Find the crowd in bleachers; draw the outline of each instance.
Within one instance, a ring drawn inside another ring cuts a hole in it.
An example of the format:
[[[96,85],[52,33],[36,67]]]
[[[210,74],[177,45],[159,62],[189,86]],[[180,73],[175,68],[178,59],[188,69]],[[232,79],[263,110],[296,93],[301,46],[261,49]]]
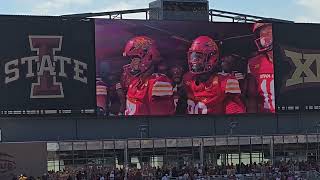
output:
[[[272,166],[270,162],[261,163],[243,164],[232,165],[234,164],[215,166],[206,166],[199,168],[184,166],[178,168],[174,167],[169,168],[165,167],[146,167],[141,169],[133,168],[128,168],[127,177],[124,169],[110,168],[92,165],[79,168],[70,168],[57,172],[51,171],[41,177],[35,178],[29,178],[21,176],[15,179],[22,180],[36,179],[45,180],[121,180],[126,178],[129,180],[149,180],[158,179],[162,180],[177,179],[186,180],[209,179],[217,179],[221,178],[230,179],[241,179],[241,177],[255,177],[255,179],[274,179],[279,180],[283,179],[287,180],[300,179],[308,179],[307,173],[313,172],[318,175],[320,164],[310,162],[280,161],[273,164]]]

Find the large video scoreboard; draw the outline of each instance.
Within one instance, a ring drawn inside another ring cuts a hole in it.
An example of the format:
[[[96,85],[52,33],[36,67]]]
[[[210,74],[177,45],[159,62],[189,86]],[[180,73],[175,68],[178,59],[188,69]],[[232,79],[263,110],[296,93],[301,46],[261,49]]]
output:
[[[0,60],[0,111],[3,116],[13,115],[48,114],[70,114],[75,115],[88,114],[101,117],[118,116],[168,116],[183,115],[187,116],[206,115],[269,114],[280,112],[305,111],[319,111],[319,98],[318,94],[319,82],[319,50],[317,38],[320,26],[316,24],[256,23],[217,23],[186,21],[158,21],[87,19],[78,19],[54,17],[38,17],[2,16],[0,20],[1,27]],[[191,6],[170,1],[180,9],[195,10]]]

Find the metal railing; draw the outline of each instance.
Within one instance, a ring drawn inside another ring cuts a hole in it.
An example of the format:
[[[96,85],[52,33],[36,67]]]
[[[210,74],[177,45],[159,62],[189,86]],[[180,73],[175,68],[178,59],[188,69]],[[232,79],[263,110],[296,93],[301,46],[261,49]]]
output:
[[[212,16],[225,18],[232,19],[233,22],[255,22],[261,20],[272,22],[279,22],[294,23],[293,21],[283,20],[281,19],[271,18],[259,16],[245,14],[233,12],[220,10],[214,9],[210,9],[209,11],[210,21],[214,21],[213,20]]]
[[[320,143],[320,134],[298,134],[294,135],[281,135],[241,136],[217,136],[195,137],[188,137],[190,138],[183,137],[153,138],[149,138],[121,139],[89,140],[88,141],[82,140],[60,141],[53,141],[47,142],[48,147],[48,151],[52,151],[68,149],[81,150],[86,150],[113,149],[126,149],[124,148],[133,149],[166,148],[175,147],[200,147],[201,145],[206,146],[226,146],[249,145],[259,145],[282,144],[295,144],[316,143]],[[79,147],[83,147],[86,149],[79,149]]]
[[[274,22],[278,22],[295,23],[292,21],[285,20],[274,18],[273,18],[258,16],[246,14],[227,11],[220,10],[216,9],[210,9],[208,14],[209,16],[210,21],[213,22],[214,18],[212,17],[217,17],[230,19],[234,22],[254,22],[262,20],[267,21]],[[134,9],[128,10],[114,11],[100,12],[92,13],[88,13],[70,14],[62,15],[62,17],[84,18],[97,17],[102,16],[106,16],[110,19],[114,19],[117,18],[122,19],[124,14],[140,13],[144,13],[146,14],[145,19],[148,19],[148,14],[152,11],[156,11],[154,12],[160,11],[156,8],[143,8],[139,9]]]

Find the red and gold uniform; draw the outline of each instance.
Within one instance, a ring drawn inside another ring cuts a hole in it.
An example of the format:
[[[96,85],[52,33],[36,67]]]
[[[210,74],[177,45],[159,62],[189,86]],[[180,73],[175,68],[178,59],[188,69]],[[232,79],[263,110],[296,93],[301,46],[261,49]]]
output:
[[[248,65],[248,73],[251,74],[254,78],[256,82],[257,88],[255,88],[255,94],[257,94],[258,111],[261,112],[270,112],[274,113],[275,111],[275,103],[274,82],[274,68],[273,63],[269,60],[267,55],[263,54],[259,54],[259,55],[249,60]]]
[[[230,114],[245,113],[245,107],[240,98],[241,91],[240,89],[238,80],[234,77],[229,74],[212,74],[207,81],[203,82],[196,82],[196,79],[185,76],[184,81],[188,99],[187,104],[188,102],[188,114]]]
[[[207,36],[200,36],[194,40],[188,52],[188,57],[189,73],[184,75],[184,82],[188,99],[187,102],[188,105],[187,110],[187,114],[230,114],[243,113],[247,110],[240,98],[241,91],[240,89],[238,80],[233,76],[229,74],[225,74],[217,73],[219,65],[218,63],[219,55],[219,51],[218,46],[214,40]]]
[[[105,112],[107,107],[107,97],[108,93],[107,88],[108,90],[106,83],[103,82],[101,78],[97,78],[96,81],[96,96],[97,106],[99,109],[99,111],[101,111]]]
[[[154,73],[154,68],[160,61],[160,54],[155,43],[151,38],[144,36],[138,36],[129,40],[126,45],[124,51],[122,55],[129,58],[131,62],[129,66],[124,68],[124,72],[128,72],[131,74],[124,74],[124,78],[123,85],[125,89],[128,84],[127,90],[126,101],[126,106],[125,115],[170,115],[174,114],[175,110],[173,95],[173,91],[172,82],[166,75]]]
[[[171,80],[166,76],[162,74],[153,74],[144,80],[138,77],[134,78],[129,86],[127,94],[127,105],[125,113],[127,115],[170,115],[174,114],[175,110],[173,94],[173,89]]]
[[[249,59],[248,64],[248,73],[252,78],[255,81],[256,87],[249,87],[249,95],[250,95],[249,99],[254,98],[257,105],[255,109],[259,112],[268,113],[275,113],[275,104],[274,81],[274,77],[273,54],[273,50],[272,25],[269,23],[255,23],[253,26],[253,32],[256,36],[255,43],[257,47],[258,53],[255,57]]]

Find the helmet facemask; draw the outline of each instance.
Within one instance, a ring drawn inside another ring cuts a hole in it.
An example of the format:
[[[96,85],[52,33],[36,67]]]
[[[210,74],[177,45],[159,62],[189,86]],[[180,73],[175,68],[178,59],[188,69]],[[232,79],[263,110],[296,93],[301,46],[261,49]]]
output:
[[[130,65],[131,69],[130,74],[134,76],[139,76],[141,73],[141,58],[137,56],[132,56],[130,57],[131,61]]]
[[[188,53],[189,71],[195,74],[200,74],[204,73],[209,72],[217,65],[217,52],[205,53],[193,51],[189,51]]]
[[[258,37],[255,41],[255,43],[257,47],[259,52],[264,52],[272,50],[273,46],[272,28],[272,26],[270,25],[266,25],[261,27],[255,31],[258,33]]]

